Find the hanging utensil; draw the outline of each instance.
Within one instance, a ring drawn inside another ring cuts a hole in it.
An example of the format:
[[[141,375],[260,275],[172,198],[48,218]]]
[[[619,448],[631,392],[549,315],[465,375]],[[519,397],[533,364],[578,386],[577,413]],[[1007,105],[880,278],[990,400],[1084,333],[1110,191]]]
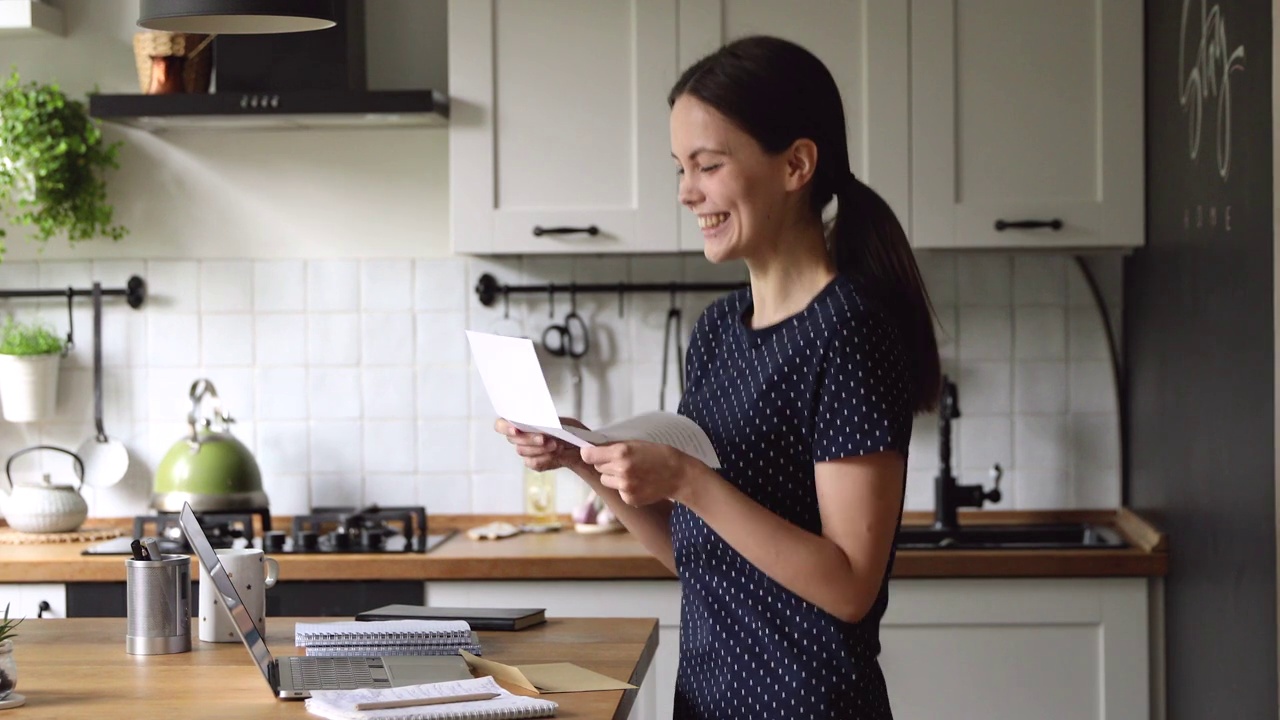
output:
[[[130,460],[128,450],[120,440],[109,438],[105,432],[103,420],[102,357],[101,325],[102,321],[102,286],[96,281],[92,287],[93,321],[93,352],[94,414],[96,434],[83,442],[78,449],[77,454],[83,463],[84,471],[83,483],[94,488],[109,487],[121,481],[128,472]]]
[[[571,377],[574,395],[574,418],[580,420],[583,412],[583,385],[580,361],[588,352],[590,344],[588,331],[585,321],[576,311],[576,296],[571,292],[571,308],[559,325],[549,325],[544,332],[542,338],[543,345],[550,354],[559,357],[568,357],[571,361]]]
[[[671,298],[671,305],[666,317],[664,329],[664,336],[660,390],[659,397],[659,410],[665,410],[665,406],[669,368],[674,361],[678,383],[679,395],[683,396],[685,389],[683,366],[684,356],[681,339],[682,329],[682,312],[675,300],[675,295],[673,291]],[[675,352],[674,357],[669,356],[673,339]]]

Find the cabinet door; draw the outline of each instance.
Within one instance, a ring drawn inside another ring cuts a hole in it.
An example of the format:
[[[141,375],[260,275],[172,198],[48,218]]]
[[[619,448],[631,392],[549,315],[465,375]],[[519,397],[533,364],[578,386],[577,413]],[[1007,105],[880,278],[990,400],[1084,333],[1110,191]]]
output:
[[[10,618],[66,618],[66,593],[64,584],[0,584],[0,615],[8,607]],[[48,606],[46,611],[42,605]]]
[[[1143,244],[1143,13],[1141,0],[917,0],[911,4],[911,112],[912,240],[915,247],[1009,247],[1032,248],[1134,246]],[[1062,221],[1061,229],[1046,227],[996,229],[997,222]]]
[[[909,209],[908,54],[908,0],[806,0],[800,3],[764,2],[757,0],[680,0],[679,66],[683,69],[733,39],[752,34],[771,34],[797,43],[816,54],[830,70],[840,90],[845,112],[851,168],[858,177],[878,191],[907,225]],[[703,242],[694,215],[680,212],[680,250],[701,251]]]
[[[676,250],[676,177],[670,165],[666,94],[676,78],[676,8],[674,0],[451,0],[449,6],[450,178],[451,232],[454,251],[465,253],[595,253],[672,251]],[[598,228],[598,235],[579,232],[555,233],[554,228]],[[553,230],[539,235],[534,228]]]

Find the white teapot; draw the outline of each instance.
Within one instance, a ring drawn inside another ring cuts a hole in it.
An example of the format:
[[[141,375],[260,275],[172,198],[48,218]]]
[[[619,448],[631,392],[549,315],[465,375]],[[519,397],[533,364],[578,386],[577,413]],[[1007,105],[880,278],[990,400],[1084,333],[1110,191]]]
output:
[[[71,532],[78,529],[87,517],[88,507],[80,492],[83,482],[84,469],[81,459],[74,453],[59,447],[40,445],[20,450],[8,459],[5,470],[7,488],[3,488],[4,496],[0,501],[0,510],[11,527],[19,531],[33,533]],[[77,481],[75,485],[53,485],[49,473],[43,475],[41,484],[18,484],[13,481],[10,470],[14,460],[24,454],[37,450],[50,450],[64,453],[71,456],[74,462]]]

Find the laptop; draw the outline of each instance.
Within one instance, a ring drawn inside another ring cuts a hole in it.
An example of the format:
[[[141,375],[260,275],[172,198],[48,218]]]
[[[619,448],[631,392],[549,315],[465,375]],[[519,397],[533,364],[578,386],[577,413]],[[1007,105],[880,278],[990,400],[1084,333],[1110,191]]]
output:
[[[185,502],[179,521],[187,540],[210,577],[230,614],[236,631],[273,691],[281,699],[300,699],[309,697],[312,690],[368,688],[385,688],[473,678],[462,655],[424,656],[338,657],[287,656],[274,658],[202,529],[189,505]]]

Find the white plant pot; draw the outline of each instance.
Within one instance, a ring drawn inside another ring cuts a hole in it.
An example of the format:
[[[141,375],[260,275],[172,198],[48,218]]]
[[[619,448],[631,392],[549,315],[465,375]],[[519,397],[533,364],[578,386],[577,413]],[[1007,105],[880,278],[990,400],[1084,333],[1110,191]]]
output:
[[[10,422],[31,422],[45,419],[54,415],[56,406],[57,386],[61,356],[57,354],[29,356],[0,355],[0,405],[4,419]]]

